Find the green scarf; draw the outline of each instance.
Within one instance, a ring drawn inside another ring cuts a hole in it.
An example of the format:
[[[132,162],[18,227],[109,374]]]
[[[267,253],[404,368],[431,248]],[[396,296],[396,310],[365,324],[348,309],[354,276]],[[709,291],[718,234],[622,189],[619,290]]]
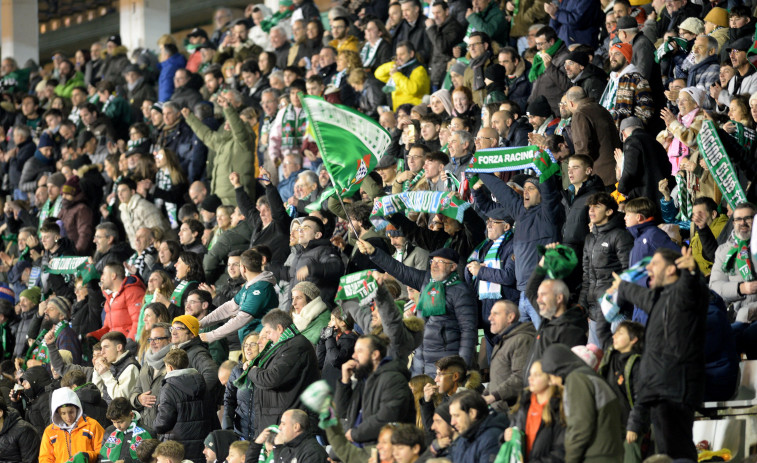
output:
[[[730,120],[736,125],[736,132],[730,135],[735,138],[740,146],[744,147],[750,151],[757,134],[754,130],[746,127],[741,123],[736,121]]]
[[[197,283],[197,281],[192,281],[182,280],[172,293],[170,300],[170,304],[173,304],[177,306],[182,306],[184,295],[184,293],[189,285],[193,283]]]
[[[106,439],[102,445],[100,453],[103,459],[110,461],[116,461],[120,459],[121,451],[123,444],[126,443],[129,445],[129,452],[130,456],[133,460],[137,460],[136,448],[140,445],[143,440],[152,438],[149,432],[137,425],[140,416],[138,412],[134,411],[134,416],[130,425],[125,432],[115,429]],[[131,436],[127,439],[127,434]]]
[[[285,329],[276,343],[268,342],[261,352],[252,360],[248,364],[248,368],[244,370],[237,380],[234,381],[234,385],[239,389],[245,389],[249,388],[247,380],[247,377],[252,368],[264,364],[275,352],[279,350],[284,343],[300,333],[294,324],[292,324]]]
[[[8,341],[9,325],[8,327],[9,322],[5,320],[0,326],[0,340],[2,348],[0,360],[4,360],[12,358],[13,348],[9,349],[7,345]]]
[[[533,60],[532,66],[529,72],[528,77],[530,82],[533,82],[540,76],[545,72],[546,68],[542,59],[540,53],[536,53]],[[557,39],[553,45],[548,49],[546,51],[547,54],[552,57],[563,44],[563,42],[561,39]]]
[[[85,452],[79,452],[67,460],[67,463],[89,463],[89,455]]]
[[[417,305],[424,318],[428,318],[432,316],[442,315],[446,314],[446,287],[456,285],[461,283],[459,275],[456,271],[452,271],[443,281],[436,281],[431,278],[421,292]]]
[[[386,84],[382,89],[383,93],[390,94],[396,91],[396,84],[394,81],[393,77],[390,77]],[[419,62],[414,58],[406,63],[397,67],[397,72],[401,72],[402,70],[409,67],[414,66]]]
[[[49,330],[42,329],[32,345],[29,348],[26,355],[26,359],[35,359],[45,363],[49,363],[49,359],[48,348],[44,340],[45,336]],[[62,321],[53,327],[57,339],[61,332],[69,323]]]
[[[263,31],[267,33],[274,27],[280,23],[283,20],[290,18],[294,10],[293,5],[283,12],[278,11],[268,18],[261,21],[260,26]]]
[[[404,182],[402,187],[402,191],[409,191],[413,189],[421,179],[423,179],[425,174],[425,170],[421,169],[413,178],[409,180]]]
[[[727,252],[722,269],[725,272],[730,273],[734,270],[738,270],[744,282],[756,280],[755,270],[751,259],[749,239],[745,240],[738,239],[734,232],[732,235],[735,245]]]

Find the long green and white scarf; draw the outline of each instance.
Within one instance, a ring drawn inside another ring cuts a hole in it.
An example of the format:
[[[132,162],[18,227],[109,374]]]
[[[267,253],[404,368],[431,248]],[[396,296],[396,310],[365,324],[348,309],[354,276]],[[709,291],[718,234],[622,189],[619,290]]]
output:
[[[170,299],[170,303],[181,307],[184,296],[184,293],[189,285],[193,283],[197,283],[197,281],[192,281],[182,280],[173,292]]]
[[[757,132],[751,128],[745,127],[742,123],[732,120],[730,121],[735,124],[736,130],[733,134],[729,134],[736,139],[738,144],[743,147],[748,151],[751,152],[753,143],[757,137]]]
[[[418,304],[418,308],[424,318],[446,314],[446,287],[456,285],[461,283],[459,275],[457,271],[452,271],[444,280],[436,281],[432,277],[420,293]]]
[[[529,82],[533,82],[539,77],[546,71],[546,67],[544,63],[540,53],[536,53],[534,56],[533,63],[528,75]],[[555,42],[546,52],[550,57],[553,57],[557,51],[563,45],[563,41],[561,39],[557,39]]]
[[[281,335],[276,343],[268,342],[261,352],[253,359],[249,361],[248,366],[234,383],[235,386],[239,389],[247,389],[251,387],[248,384],[247,377],[252,368],[263,364],[280,349],[284,342],[288,341],[300,333],[300,332],[293,323],[288,327],[287,327]]]
[[[380,45],[384,39],[380,38],[379,39],[374,46],[371,46],[370,42],[366,41],[365,45],[361,48],[360,55],[361,61],[364,67],[369,67],[373,65],[373,61]]]
[[[496,269],[501,269],[501,261],[498,256],[500,246],[510,240],[513,234],[512,230],[507,230],[498,238],[492,244],[487,251],[481,264],[485,267]],[[501,292],[501,285],[493,282],[481,280],[476,278],[478,285],[478,294],[481,299],[499,299],[502,297]],[[479,261],[481,251],[491,240],[487,239],[478,245],[470,256],[467,262]]]
[[[424,212],[432,214],[442,214],[455,220],[462,222],[464,214],[467,209],[471,204],[450,191],[441,192],[431,191],[409,191],[397,194],[380,197],[374,200],[374,206],[370,218],[373,219],[385,217],[397,213],[401,213],[405,211]]]
[[[750,253],[750,246],[749,239],[743,240],[739,239],[734,231],[731,237],[734,242],[734,246],[728,250],[723,265],[722,270],[727,273],[738,271],[743,280],[748,282],[756,279],[755,270]]]
[[[421,169],[414,177],[407,181],[403,182],[402,189],[404,191],[410,191],[424,178],[425,174],[425,170]]]
[[[134,460],[138,460],[136,452],[136,448],[146,439],[151,439],[152,437],[148,431],[138,425],[140,414],[134,410],[134,416],[129,426],[125,432],[115,429],[106,439],[101,448],[100,454],[105,460],[114,461],[120,460],[121,450],[124,443],[128,444],[130,457]]]
[[[164,205],[167,213],[170,224],[172,229],[175,229],[179,227],[178,214],[178,204],[166,202],[163,199],[157,198],[154,201],[157,207]],[[171,189],[173,185],[169,170],[164,168],[159,170],[156,175],[156,185],[157,187],[167,191]]]

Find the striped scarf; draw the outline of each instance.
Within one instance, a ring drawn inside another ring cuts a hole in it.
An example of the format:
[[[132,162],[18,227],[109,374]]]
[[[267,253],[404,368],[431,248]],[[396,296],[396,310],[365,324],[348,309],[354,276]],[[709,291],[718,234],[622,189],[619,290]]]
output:
[[[501,261],[498,256],[500,246],[508,241],[512,238],[513,234],[512,230],[507,230],[499,237],[494,241],[487,251],[481,262],[481,251],[491,240],[485,240],[477,246],[469,257],[468,262],[476,261],[482,263],[484,267],[496,269],[501,269]],[[481,280],[477,278],[478,286],[478,294],[481,299],[499,299],[502,297],[501,290],[501,285],[491,282]]]
[[[164,206],[166,210],[170,224],[172,229],[176,229],[180,226],[178,219],[178,204],[165,202],[164,200],[157,198],[153,201],[157,207]],[[173,185],[169,170],[165,168],[158,170],[156,177],[156,186],[161,189],[167,191],[171,189]]]

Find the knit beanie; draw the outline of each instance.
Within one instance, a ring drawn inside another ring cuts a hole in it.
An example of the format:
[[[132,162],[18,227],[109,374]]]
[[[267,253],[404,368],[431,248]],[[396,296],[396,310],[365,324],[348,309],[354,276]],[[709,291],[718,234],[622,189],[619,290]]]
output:
[[[432,94],[431,96],[436,97],[441,101],[448,115],[452,115],[454,108],[449,90],[445,89],[440,89]]]
[[[320,289],[313,282],[303,281],[294,286],[293,291],[297,290],[304,294],[307,298],[311,301],[319,297],[320,293]]]
[[[39,139],[39,142],[37,147],[38,149],[48,147],[53,147],[54,143],[52,138],[47,132],[43,132]]]
[[[4,283],[0,283],[0,300],[8,300],[11,304],[15,304],[15,293],[8,285]]]
[[[59,172],[57,172],[48,177],[47,184],[52,184],[58,187],[58,188],[62,188],[65,184],[66,183],[66,179],[64,175]]]
[[[704,22],[710,22],[720,27],[729,27],[729,23],[728,12],[724,9],[720,7],[713,7],[710,11],[704,18]]]
[[[52,296],[47,302],[48,306],[56,308],[63,316],[64,320],[69,320],[71,316],[71,303],[66,298],[58,296]]]
[[[623,54],[629,64],[632,62],[633,49],[631,45],[627,43],[617,43],[611,46],[617,49]]]
[[[447,424],[451,425],[451,415],[449,409],[449,402],[444,402],[435,408],[434,413],[438,415],[443,419]]]
[[[172,322],[173,323],[179,322],[186,326],[187,328],[195,337],[199,335],[199,322],[196,317],[189,315],[181,315],[174,318]]]
[[[484,72],[484,77],[495,82],[503,83],[507,79],[507,74],[506,70],[503,65],[497,64],[493,64],[486,68]]]
[[[38,286],[34,286],[25,290],[20,293],[20,297],[24,297],[30,300],[33,305],[38,305],[40,301],[41,297],[41,290]]]
[[[74,175],[67,180],[64,185],[62,189],[62,193],[70,195],[75,196],[81,192],[80,181],[78,176]]]
[[[682,22],[679,26],[679,30],[680,29],[690,32],[696,35],[704,34],[704,25],[701,19],[694,17],[689,17]]]

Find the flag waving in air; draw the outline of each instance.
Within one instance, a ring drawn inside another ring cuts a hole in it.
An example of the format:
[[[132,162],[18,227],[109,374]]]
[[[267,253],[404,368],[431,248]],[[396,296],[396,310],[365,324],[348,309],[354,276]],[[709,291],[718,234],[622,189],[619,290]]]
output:
[[[359,190],[361,182],[374,169],[391,143],[391,135],[374,120],[350,108],[340,105],[331,104],[320,97],[300,95],[300,99],[305,110],[308,121],[325,166],[332,180],[337,194],[341,197],[349,197]]]

